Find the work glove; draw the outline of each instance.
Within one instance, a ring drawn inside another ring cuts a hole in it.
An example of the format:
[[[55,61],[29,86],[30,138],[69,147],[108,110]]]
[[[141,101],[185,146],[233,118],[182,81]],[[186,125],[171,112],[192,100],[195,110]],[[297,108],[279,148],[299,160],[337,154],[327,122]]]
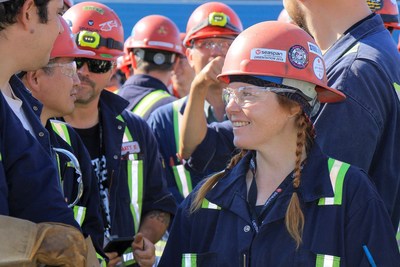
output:
[[[70,267],[85,267],[88,248],[84,237],[80,231],[71,226],[59,223],[38,223],[37,225],[38,229],[35,243],[33,251],[34,257],[38,264],[43,264],[51,266]]]

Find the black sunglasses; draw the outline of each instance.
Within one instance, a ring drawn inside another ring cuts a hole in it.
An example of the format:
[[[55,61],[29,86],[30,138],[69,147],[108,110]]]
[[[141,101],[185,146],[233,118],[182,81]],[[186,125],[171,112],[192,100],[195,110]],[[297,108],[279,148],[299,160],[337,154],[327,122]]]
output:
[[[77,64],[77,69],[79,69],[85,64],[83,63],[87,63],[88,68],[90,72],[95,73],[105,73],[109,71],[113,66],[113,62],[111,61],[95,59],[83,58],[75,58],[76,66]]]

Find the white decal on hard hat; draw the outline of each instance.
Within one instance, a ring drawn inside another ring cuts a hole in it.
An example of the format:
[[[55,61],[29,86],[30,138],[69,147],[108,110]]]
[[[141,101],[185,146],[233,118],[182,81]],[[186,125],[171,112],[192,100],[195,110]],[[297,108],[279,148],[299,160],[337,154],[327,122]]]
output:
[[[319,47],[315,44],[308,42],[308,47],[310,52],[322,57],[322,53]]]
[[[103,31],[111,31],[113,27],[117,28],[118,26],[118,25],[117,21],[113,20],[112,20],[99,24],[100,28],[101,26],[100,30]]]
[[[320,57],[316,57],[314,60],[313,64],[313,68],[315,76],[319,79],[322,80],[324,76],[325,71],[323,62],[321,58]]]
[[[253,60],[258,60],[273,61],[285,63],[286,61],[286,51],[282,50],[269,49],[261,48],[254,48],[251,50],[250,59]]]

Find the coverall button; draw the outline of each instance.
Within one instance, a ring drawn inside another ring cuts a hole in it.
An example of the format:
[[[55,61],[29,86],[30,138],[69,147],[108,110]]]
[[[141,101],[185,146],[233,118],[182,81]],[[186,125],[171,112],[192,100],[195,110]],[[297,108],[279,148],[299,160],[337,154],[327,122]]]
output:
[[[119,124],[117,128],[120,130],[122,129],[122,126],[120,125]]]
[[[37,106],[33,106],[33,110],[36,111],[40,110],[39,109]]]
[[[114,155],[113,157],[114,159],[118,159],[118,155]]]
[[[40,132],[38,133],[39,137],[43,137],[44,136],[44,132]]]
[[[247,225],[243,228],[244,232],[248,233],[246,232],[248,232],[252,229],[251,228],[249,225]]]

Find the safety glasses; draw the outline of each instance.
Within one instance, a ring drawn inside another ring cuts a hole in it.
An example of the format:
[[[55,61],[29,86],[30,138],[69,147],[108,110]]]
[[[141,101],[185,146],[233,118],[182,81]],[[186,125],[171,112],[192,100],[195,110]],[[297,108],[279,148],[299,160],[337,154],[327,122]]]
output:
[[[61,68],[61,73],[70,78],[73,78],[76,74],[77,76],[77,65],[75,61],[71,61],[73,62],[65,63],[51,63],[46,66],[46,68],[50,68],[59,67]]]
[[[231,45],[233,41],[233,39],[221,38],[218,39],[214,38],[210,39],[206,38],[208,39],[199,39],[194,41],[194,48],[199,49],[204,49],[211,50],[218,49],[223,51],[227,51]]]
[[[255,103],[260,100],[264,97],[266,92],[283,93],[302,93],[298,90],[289,88],[265,87],[251,86],[243,86],[245,87],[240,87],[236,89],[231,88],[227,88],[223,89],[222,96],[223,101],[226,107],[232,99],[241,107],[243,108]]]
[[[82,68],[82,66],[86,63],[90,72],[95,73],[105,73],[111,70],[114,64],[113,61],[103,60],[96,59],[82,58],[75,58],[75,61],[78,69]]]

